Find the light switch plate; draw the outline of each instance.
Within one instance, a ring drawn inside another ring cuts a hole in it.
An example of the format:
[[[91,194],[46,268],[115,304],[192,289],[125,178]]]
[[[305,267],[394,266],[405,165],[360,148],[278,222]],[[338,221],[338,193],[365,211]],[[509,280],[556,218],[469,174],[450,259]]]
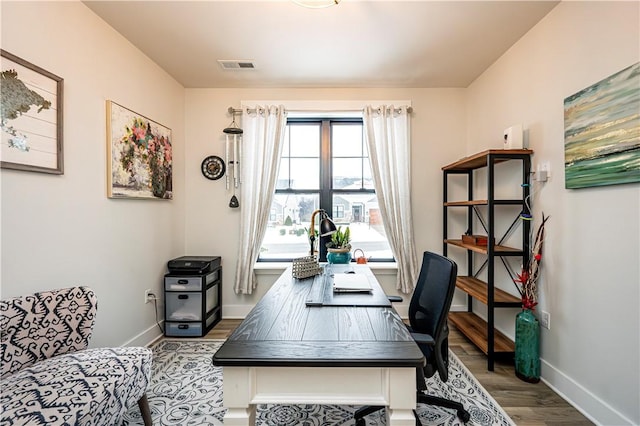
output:
[[[545,311],[541,311],[540,314],[540,325],[545,328],[548,329],[550,329],[550,315],[549,313]]]

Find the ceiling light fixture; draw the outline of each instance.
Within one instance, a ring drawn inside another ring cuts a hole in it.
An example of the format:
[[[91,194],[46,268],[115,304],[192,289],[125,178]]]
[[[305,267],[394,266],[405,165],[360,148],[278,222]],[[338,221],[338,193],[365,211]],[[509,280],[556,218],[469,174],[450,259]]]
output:
[[[340,0],[291,0],[295,3],[301,6],[308,8],[324,8],[339,4]]]

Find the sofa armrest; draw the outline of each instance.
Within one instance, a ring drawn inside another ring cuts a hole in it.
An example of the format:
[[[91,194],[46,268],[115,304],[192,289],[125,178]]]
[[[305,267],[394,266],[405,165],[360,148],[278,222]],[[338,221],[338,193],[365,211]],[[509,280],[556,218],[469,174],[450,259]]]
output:
[[[97,301],[95,293],[87,287],[74,287],[58,290],[41,292],[31,295],[0,301],[0,350],[1,378],[12,374],[39,361],[61,354],[78,351],[86,348],[91,336],[97,308]]]

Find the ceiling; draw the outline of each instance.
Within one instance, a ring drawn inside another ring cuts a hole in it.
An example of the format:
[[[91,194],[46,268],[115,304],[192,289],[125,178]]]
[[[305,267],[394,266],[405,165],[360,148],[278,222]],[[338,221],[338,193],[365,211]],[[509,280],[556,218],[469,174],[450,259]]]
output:
[[[555,6],[558,1],[442,1],[342,0],[338,5],[323,9],[307,9],[287,0],[181,1],[108,1],[88,0],[83,3],[187,88],[300,87],[466,87]],[[216,60],[248,60],[254,62],[255,69],[224,70]]]

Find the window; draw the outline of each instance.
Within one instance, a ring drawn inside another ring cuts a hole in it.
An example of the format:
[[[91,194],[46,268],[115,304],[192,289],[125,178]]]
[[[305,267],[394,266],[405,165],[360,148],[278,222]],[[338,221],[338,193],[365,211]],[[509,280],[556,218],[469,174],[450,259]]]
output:
[[[269,221],[259,257],[259,261],[286,261],[310,254],[310,244],[307,236],[312,212],[320,207],[329,213],[336,226],[349,227],[351,232],[351,244],[353,248],[361,248],[372,261],[394,261],[384,230],[372,180],[367,148],[363,138],[363,125],[361,119],[290,119],[287,124],[277,183]],[[325,237],[319,246],[321,262],[326,260]]]

